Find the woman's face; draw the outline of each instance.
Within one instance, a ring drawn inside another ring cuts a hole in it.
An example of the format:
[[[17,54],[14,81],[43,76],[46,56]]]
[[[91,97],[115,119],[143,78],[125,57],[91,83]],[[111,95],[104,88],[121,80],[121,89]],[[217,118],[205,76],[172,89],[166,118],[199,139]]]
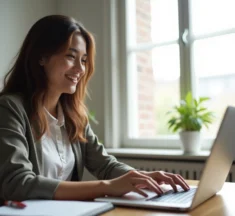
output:
[[[57,54],[53,55],[49,58],[44,60],[43,66],[48,80],[48,95],[58,97],[63,93],[71,94],[75,93],[78,83],[81,78],[85,73],[85,67],[87,58],[86,47],[86,43],[84,39],[79,32],[72,35],[72,36],[70,45],[67,50],[61,52]]]

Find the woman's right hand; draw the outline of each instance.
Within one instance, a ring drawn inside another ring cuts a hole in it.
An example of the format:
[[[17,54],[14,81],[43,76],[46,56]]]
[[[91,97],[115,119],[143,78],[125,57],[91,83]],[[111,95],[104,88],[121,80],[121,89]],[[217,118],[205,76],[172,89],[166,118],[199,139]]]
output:
[[[153,191],[160,195],[164,193],[163,192],[160,187],[159,184],[150,177],[139,172],[133,170],[117,178],[110,180],[105,181],[106,187],[106,195],[111,196],[121,196],[127,193],[132,191],[146,197],[149,196],[143,191],[139,189],[144,186],[152,191]]]

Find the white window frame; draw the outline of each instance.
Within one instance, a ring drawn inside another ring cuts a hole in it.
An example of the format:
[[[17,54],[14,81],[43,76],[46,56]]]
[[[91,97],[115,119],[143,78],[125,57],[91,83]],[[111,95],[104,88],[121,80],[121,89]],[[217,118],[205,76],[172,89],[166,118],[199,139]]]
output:
[[[177,135],[159,136],[154,139],[135,139],[127,136],[128,134],[135,135],[137,129],[127,125],[131,122],[132,125],[138,125],[137,109],[131,111],[131,107],[137,107],[137,96],[132,92],[137,92],[136,85],[129,81],[137,80],[135,73],[130,73],[131,68],[130,61],[135,61],[132,55],[133,52],[147,50],[155,47],[172,44],[178,42],[180,49],[180,63],[181,67],[180,86],[181,99],[190,89],[196,98],[196,85],[192,62],[191,59],[192,58],[191,47],[194,41],[225,34],[234,33],[235,29],[231,29],[219,32],[216,32],[195,37],[191,35],[190,28],[189,12],[190,8],[190,0],[178,0],[179,28],[179,41],[173,41],[163,44],[142,44],[137,46],[132,43],[131,39],[135,29],[130,30],[131,23],[130,18],[136,17],[133,2],[134,0],[124,0],[120,1],[110,0],[106,0],[107,9],[104,18],[107,27],[104,40],[106,45],[105,51],[106,49],[105,55],[110,62],[109,67],[107,65],[105,74],[107,81],[105,89],[106,112],[108,117],[105,123],[105,142],[107,147],[112,147],[116,148],[120,147],[141,148],[179,149],[181,149],[180,139]],[[202,149],[206,150],[210,149],[215,137],[206,137],[202,142]],[[184,30],[189,30],[188,34],[186,35]],[[134,115],[137,118],[130,118]],[[132,8],[129,12],[128,8]],[[129,14],[132,10],[133,14]],[[128,114],[132,112],[132,116]]]

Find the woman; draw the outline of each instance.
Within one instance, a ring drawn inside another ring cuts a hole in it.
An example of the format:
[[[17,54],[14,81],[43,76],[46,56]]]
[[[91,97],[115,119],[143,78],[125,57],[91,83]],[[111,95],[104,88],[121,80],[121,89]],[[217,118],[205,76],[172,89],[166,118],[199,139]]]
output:
[[[94,67],[95,44],[92,35],[81,25],[71,18],[58,15],[51,15],[41,19],[32,26],[24,41],[14,65],[5,77],[4,84],[0,99],[0,186],[0,199],[9,200],[41,199],[87,200],[106,195],[115,196],[120,196],[130,191],[134,191],[146,197],[146,194],[139,188],[146,187],[157,193],[163,194],[159,185],[162,181],[168,183],[176,190],[176,184],[180,185],[184,190],[190,189],[181,176],[163,172],[139,172],[128,166],[119,162],[113,157],[107,154],[103,146],[99,143],[88,122],[87,111],[84,102],[87,84],[93,73]],[[81,182],[84,166],[101,181]]]

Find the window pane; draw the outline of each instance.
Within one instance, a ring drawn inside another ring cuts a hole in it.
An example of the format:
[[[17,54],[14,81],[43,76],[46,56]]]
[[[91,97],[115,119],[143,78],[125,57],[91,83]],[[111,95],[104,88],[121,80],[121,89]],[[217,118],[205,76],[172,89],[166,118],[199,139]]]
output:
[[[227,105],[235,105],[235,63],[234,59],[235,53],[235,34],[227,35],[204,40],[196,41],[193,47],[194,65],[195,73],[198,79],[198,89],[199,95],[203,96],[207,96],[211,97],[211,101],[208,104],[211,109],[215,111],[218,118],[217,119],[216,123],[211,126],[209,130],[204,131],[209,135],[215,135],[224,112]]]
[[[165,46],[158,48],[153,49],[152,51],[144,52],[140,52],[136,53],[135,58],[136,62],[132,71],[137,71],[137,97],[132,97],[137,99],[137,115],[138,121],[132,121],[134,122],[138,122],[135,137],[138,138],[153,138],[159,135],[164,135],[169,134],[167,127],[167,118],[166,113],[174,105],[179,102],[180,95],[179,90],[179,50],[178,45],[172,45],[168,46]],[[135,125],[130,125],[130,127],[135,127]],[[132,111],[136,107],[132,107]]]
[[[234,11],[235,7],[235,1],[233,0],[191,0],[191,9],[192,27],[192,31],[195,35],[208,33],[231,28],[235,28],[235,15]]]
[[[178,0],[165,1],[167,0],[136,0],[136,39],[137,43],[150,42],[162,42],[166,41],[177,40],[178,38]]]

